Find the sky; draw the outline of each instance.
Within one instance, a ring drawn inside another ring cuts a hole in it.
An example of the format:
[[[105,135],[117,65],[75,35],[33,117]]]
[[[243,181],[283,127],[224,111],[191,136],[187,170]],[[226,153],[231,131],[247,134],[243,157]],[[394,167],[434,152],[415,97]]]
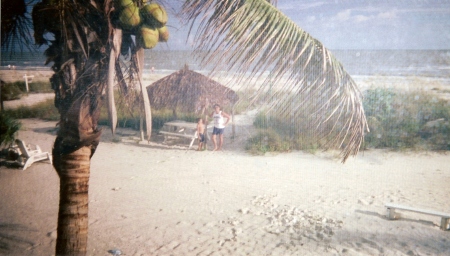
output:
[[[328,0],[324,1],[316,0],[278,0],[277,8],[313,37],[319,40],[329,49],[450,49],[450,0]],[[169,28],[171,32],[171,37],[168,43],[154,48],[161,50],[187,50],[192,49],[192,43],[187,38],[187,27],[183,27],[174,16],[169,16]],[[165,0],[178,7],[180,0]]]

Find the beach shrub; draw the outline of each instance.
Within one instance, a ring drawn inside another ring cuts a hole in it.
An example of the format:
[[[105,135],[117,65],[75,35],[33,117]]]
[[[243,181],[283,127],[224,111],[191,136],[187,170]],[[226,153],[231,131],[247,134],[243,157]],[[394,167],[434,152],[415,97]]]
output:
[[[450,150],[450,104],[446,101],[430,94],[423,92],[403,92],[395,91],[392,89],[379,88],[366,90],[363,103],[365,109],[370,131],[365,137],[364,147],[377,148],[406,149]]]
[[[287,141],[282,139],[278,133],[272,129],[259,129],[256,134],[248,139],[246,147],[246,150],[253,154],[263,154],[267,152],[285,152],[290,150],[292,145]]]
[[[15,84],[11,83],[6,83],[1,86],[1,100],[4,101],[20,99],[22,94],[22,92],[19,87]]]
[[[19,121],[12,117],[6,112],[0,112],[0,146],[8,146],[14,142],[16,135],[19,130],[21,125]]]
[[[314,153],[321,147],[321,140],[316,138],[317,137],[316,130],[310,128],[311,122],[310,118],[304,117],[299,117],[299,120],[287,120],[277,116],[269,115],[263,111],[261,111],[256,116],[253,124],[258,130],[255,136],[252,136],[247,142],[246,148],[249,152],[254,154],[258,153],[273,152],[273,151],[284,152],[292,150],[303,150],[307,152]]]
[[[363,148],[387,148],[397,150],[407,149],[420,150],[450,150],[450,103],[431,94],[423,92],[406,92],[383,88],[365,90],[363,103],[370,131],[365,137]],[[262,111],[255,117],[254,125],[258,130],[257,134],[248,141],[247,149],[253,153],[257,151],[263,153],[269,151],[302,150],[313,153],[320,149],[326,149],[326,142],[320,137],[330,128],[325,125],[318,127],[314,125],[314,120],[307,114],[311,111],[303,110],[304,115],[297,115],[295,119],[281,116],[273,116]]]

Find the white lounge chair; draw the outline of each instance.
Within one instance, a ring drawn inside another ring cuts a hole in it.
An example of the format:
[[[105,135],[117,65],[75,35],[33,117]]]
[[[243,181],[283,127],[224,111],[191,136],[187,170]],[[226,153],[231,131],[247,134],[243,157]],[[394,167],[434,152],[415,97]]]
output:
[[[42,152],[42,151],[38,145],[35,145],[35,149],[31,149],[30,145],[26,145],[24,141],[17,139],[15,141],[21,153],[20,157],[22,158],[23,170],[24,170],[29,167],[29,166],[35,162],[46,160],[49,160],[50,164],[52,163],[52,157],[50,153],[48,152]]]

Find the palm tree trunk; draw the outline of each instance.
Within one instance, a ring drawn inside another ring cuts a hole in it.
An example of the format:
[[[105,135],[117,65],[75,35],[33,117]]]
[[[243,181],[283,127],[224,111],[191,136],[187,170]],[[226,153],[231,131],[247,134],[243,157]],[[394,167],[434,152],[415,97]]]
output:
[[[53,148],[53,165],[57,172],[60,178],[60,198],[56,246],[56,255],[86,255],[88,236],[88,194],[90,171],[90,159],[93,156],[100,139],[101,131],[97,126],[100,109],[99,105],[102,87],[98,86],[93,86],[88,82],[78,78],[77,90],[73,96],[66,96],[67,98],[59,104],[60,114],[59,130]],[[57,80],[58,74],[54,74],[55,80]],[[73,74],[72,78],[77,77]]]
[[[86,255],[88,232],[88,194],[90,170],[90,160],[92,152],[91,147],[85,146],[69,154],[65,155],[60,154],[54,155],[54,166],[60,178],[60,201],[58,219],[57,239],[56,248],[56,255],[69,255],[66,253],[70,252],[70,255]]]

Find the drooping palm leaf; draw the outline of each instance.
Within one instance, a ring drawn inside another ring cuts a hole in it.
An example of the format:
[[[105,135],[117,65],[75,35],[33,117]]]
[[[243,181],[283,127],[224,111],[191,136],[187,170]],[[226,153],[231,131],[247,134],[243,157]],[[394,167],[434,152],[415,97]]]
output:
[[[297,122],[304,121],[305,112],[309,114],[310,129],[314,129],[314,136],[319,140],[325,139],[327,148],[341,148],[344,163],[350,154],[356,156],[368,128],[361,100],[362,96],[355,82],[330,52],[317,40],[313,38],[278,10],[266,0],[187,0],[182,9],[184,20],[199,25],[195,35],[196,51],[204,56],[202,60],[203,64],[218,67],[226,65],[227,69],[235,72],[237,81],[242,84],[249,84],[254,78],[261,78],[265,71],[270,71],[258,91],[260,96],[269,93],[268,102],[269,110],[279,116],[283,116]],[[267,85],[274,85],[271,90],[267,91]]]
[[[112,39],[112,46],[110,52],[108,68],[108,76],[106,92],[108,114],[110,125],[111,130],[114,135],[117,124],[117,114],[114,96],[114,89],[116,73],[116,64],[119,57],[122,39],[122,30],[118,29],[112,29],[114,33],[113,32]]]
[[[31,39],[32,37],[32,20],[29,12],[27,8],[35,3],[35,0],[1,0],[1,45],[2,51],[10,51],[12,55],[16,51],[23,51],[25,48],[32,52],[36,49]]]
[[[144,49],[140,48],[136,54],[137,59],[138,73],[138,81],[140,88],[140,93],[143,101],[145,118],[146,130],[147,136],[147,140],[150,141],[151,134],[152,128],[152,120],[150,104],[149,98],[147,92],[145,85],[143,81],[144,56]]]

